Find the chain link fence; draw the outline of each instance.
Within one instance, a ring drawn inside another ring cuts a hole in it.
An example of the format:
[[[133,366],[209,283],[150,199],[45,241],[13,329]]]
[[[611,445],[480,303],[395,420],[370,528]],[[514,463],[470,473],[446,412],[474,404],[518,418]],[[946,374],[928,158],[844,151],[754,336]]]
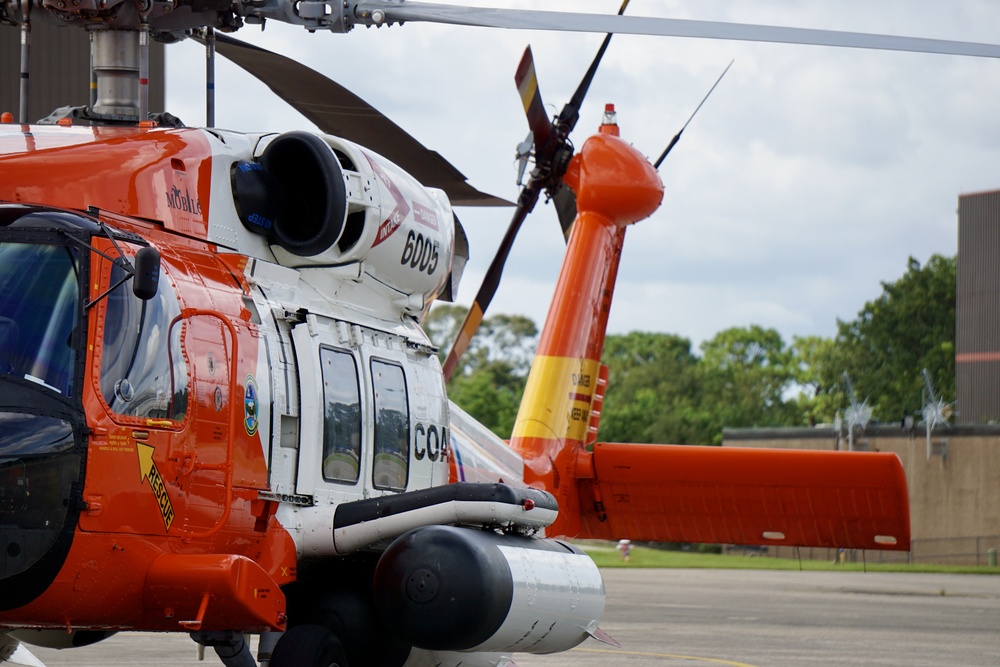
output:
[[[965,566],[996,567],[1000,550],[1000,535],[988,536],[911,539],[911,551],[858,550],[848,549],[843,550],[823,548],[768,547],[763,554],[756,550],[752,554],[743,547],[727,547],[726,552],[777,558],[801,558],[805,560],[827,560],[831,562],[903,563]]]

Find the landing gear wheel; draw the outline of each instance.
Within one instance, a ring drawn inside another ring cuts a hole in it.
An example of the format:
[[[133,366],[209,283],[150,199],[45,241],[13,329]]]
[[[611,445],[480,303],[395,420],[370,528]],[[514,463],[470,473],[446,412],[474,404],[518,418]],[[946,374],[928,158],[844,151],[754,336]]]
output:
[[[286,631],[274,647],[269,667],[348,667],[342,645],[333,632],[320,625],[298,625]]]

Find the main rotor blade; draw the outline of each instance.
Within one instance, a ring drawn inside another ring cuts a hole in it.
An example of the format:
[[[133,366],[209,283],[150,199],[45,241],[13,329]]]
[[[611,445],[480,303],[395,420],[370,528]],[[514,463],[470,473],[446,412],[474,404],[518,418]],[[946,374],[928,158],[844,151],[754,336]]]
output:
[[[303,64],[281,55],[216,32],[216,51],[259,79],[280,97],[311,121],[323,132],[342,137],[377,152],[395,163],[427,186],[443,189],[454,206],[511,206],[511,202],[480,192],[468,183],[465,176],[438,153],[427,148],[368,103],[339,84]]]
[[[372,11],[380,12],[386,22],[420,21],[460,25],[516,29],[582,32],[634,34],[799,44],[1000,58],[1000,45],[932,39],[824,30],[695,20],[530,10],[468,7],[422,3],[399,0],[389,2],[377,1],[359,2],[354,9],[360,21],[371,23]]]

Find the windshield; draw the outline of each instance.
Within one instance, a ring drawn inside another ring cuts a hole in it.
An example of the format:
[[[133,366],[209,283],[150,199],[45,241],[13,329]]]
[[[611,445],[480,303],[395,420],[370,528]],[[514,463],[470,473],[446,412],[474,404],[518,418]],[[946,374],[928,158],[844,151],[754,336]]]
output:
[[[72,335],[78,320],[80,250],[73,246],[0,243],[0,373],[30,380],[67,396],[73,395],[75,353],[72,344]]]
[[[31,572],[46,573],[69,545],[59,541],[60,535],[72,530],[74,485],[80,482],[82,462],[79,355],[76,348],[84,338],[80,287],[88,253],[79,243],[68,245],[66,236],[26,226],[18,242],[0,242],[0,607],[6,608],[27,602],[45,582]],[[40,222],[57,225],[65,219],[51,215]],[[19,242],[26,236],[39,243]],[[30,216],[23,216],[27,223],[36,223]]]

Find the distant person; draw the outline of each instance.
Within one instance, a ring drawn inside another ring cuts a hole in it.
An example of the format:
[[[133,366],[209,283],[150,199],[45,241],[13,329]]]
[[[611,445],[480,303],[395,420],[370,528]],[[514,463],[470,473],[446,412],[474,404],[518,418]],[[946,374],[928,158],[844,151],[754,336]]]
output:
[[[629,560],[631,544],[630,540],[626,539],[622,539],[617,544],[616,548],[620,553],[623,559],[623,561],[628,562]]]

